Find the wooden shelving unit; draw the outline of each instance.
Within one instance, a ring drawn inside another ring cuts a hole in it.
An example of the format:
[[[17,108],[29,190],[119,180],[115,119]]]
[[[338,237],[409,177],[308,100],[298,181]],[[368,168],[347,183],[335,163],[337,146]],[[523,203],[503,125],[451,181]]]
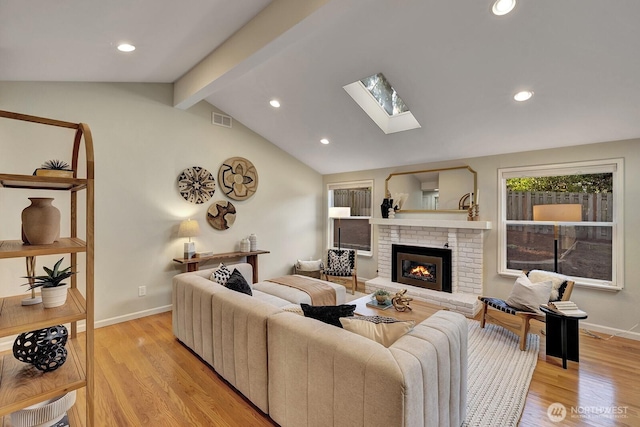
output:
[[[49,245],[28,245],[16,240],[0,240],[0,260],[12,258],[27,258],[54,254],[70,255],[72,271],[77,271],[78,255],[85,254],[85,295],[77,287],[78,275],[72,276],[67,302],[61,307],[46,309],[40,304],[29,306],[20,305],[25,293],[0,299],[0,338],[60,324],[71,324],[71,330],[66,347],[68,354],[65,364],[53,372],[44,373],[14,358],[10,351],[0,355],[0,425],[7,426],[11,424],[8,415],[15,411],[74,390],[79,390],[77,402],[68,414],[72,426],[81,425],[92,427],[94,423],[94,368],[93,363],[94,321],[94,166],[92,137],[88,125],[81,123],[72,123],[0,110],[0,118],[16,120],[49,126],[67,128],[74,131],[72,157],[73,178],[51,177],[0,173],[0,189],[32,189],[70,192],[70,236]],[[85,240],[79,238],[78,195],[80,191],[86,192],[85,221]],[[77,178],[79,153],[84,141],[86,168],[86,178]],[[86,326],[84,340],[77,336],[77,322],[85,320]]]

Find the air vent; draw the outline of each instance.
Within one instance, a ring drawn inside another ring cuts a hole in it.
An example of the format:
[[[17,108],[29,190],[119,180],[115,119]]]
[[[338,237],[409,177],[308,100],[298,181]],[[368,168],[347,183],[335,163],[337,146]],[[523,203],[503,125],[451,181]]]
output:
[[[212,115],[212,123],[215,125],[231,128],[232,126],[232,117],[230,116],[225,115],[213,112]]]

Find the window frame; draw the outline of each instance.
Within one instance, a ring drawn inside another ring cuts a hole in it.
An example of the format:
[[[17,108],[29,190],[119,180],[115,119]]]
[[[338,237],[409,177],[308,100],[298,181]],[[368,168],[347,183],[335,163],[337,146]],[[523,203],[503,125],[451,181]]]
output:
[[[334,221],[329,216],[329,208],[333,206],[333,190],[346,189],[352,189],[366,187],[371,187],[371,199],[372,211],[370,216],[351,216],[348,218],[366,219],[370,220],[373,216],[374,179],[364,180],[331,183],[327,184],[327,207],[325,213],[325,217],[327,221],[327,239],[326,244],[327,248],[333,248],[337,249],[333,242],[334,228]],[[370,231],[370,251],[356,250],[356,255],[371,257],[373,256],[373,225],[369,223]],[[342,218],[342,220],[348,220],[350,219]]]
[[[539,221],[507,220],[506,215],[507,195],[506,180],[510,178],[550,176],[577,175],[595,173],[613,173],[613,213],[612,222],[592,222],[566,223],[569,225],[592,226],[610,226],[612,230],[612,281],[608,281],[572,276],[577,286],[612,291],[618,291],[624,289],[624,165],[624,160],[620,158],[578,162],[501,168],[498,169],[498,274],[502,276],[515,277],[520,274],[520,270],[507,269],[507,226],[512,224],[531,225],[554,224],[553,222]]]

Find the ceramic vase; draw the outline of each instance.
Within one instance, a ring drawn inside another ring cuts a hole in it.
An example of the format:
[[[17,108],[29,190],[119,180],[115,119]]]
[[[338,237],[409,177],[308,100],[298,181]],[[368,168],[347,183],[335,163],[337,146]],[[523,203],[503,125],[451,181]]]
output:
[[[249,252],[250,250],[250,242],[248,238],[245,238],[241,240],[240,245],[240,252]]]
[[[255,234],[251,234],[249,237],[250,245],[250,251],[252,251],[252,252],[257,250],[257,237]]]
[[[34,245],[51,244],[59,238],[60,226],[60,212],[56,207],[52,205],[53,198],[34,198],[29,198],[32,204],[22,211],[22,231],[24,243]]]
[[[45,308],[51,308],[58,307],[65,304],[67,297],[69,285],[65,284],[55,287],[42,287],[41,290],[42,301]]]

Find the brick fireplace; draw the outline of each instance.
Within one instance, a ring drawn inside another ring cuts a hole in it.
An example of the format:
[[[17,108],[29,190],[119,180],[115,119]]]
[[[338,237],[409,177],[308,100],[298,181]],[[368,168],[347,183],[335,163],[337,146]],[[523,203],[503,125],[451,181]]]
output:
[[[483,252],[485,231],[491,228],[491,223],[478,221],[437,220],[417,219],[380,219],[376,218],[369,221],[377,227],[378,235],[378,277],[366,282],[366,292],[372,292],[383,287],[393,293],[406,288],[408,296],[457,311],[469,317],[474,316],[481,308],[476,296],[483,294]],[[405,283],[398,283],[393,275],[398,266],[393,266],[393,246],[407,246],[429,248],[450,251],[451,288],[450,292],[432,289]]]

